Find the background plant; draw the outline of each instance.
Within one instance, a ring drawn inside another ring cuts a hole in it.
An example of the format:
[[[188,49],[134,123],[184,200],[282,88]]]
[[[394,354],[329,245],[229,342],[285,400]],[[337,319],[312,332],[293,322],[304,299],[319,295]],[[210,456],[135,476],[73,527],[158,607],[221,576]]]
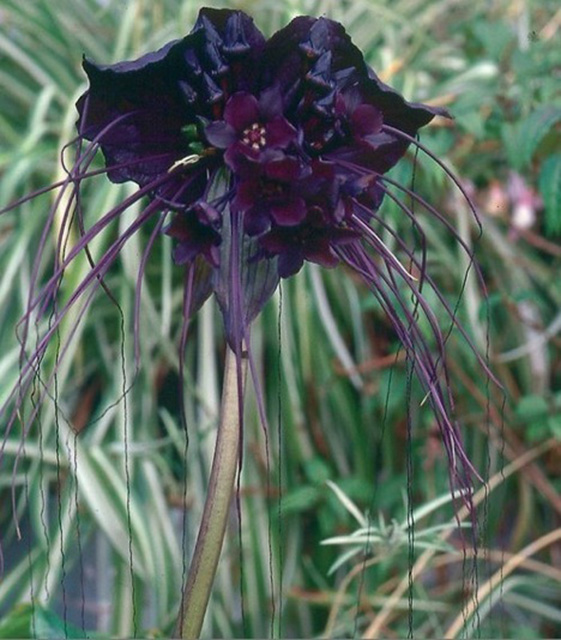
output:
[[[325,14],[342,22],[380,75],[409,98],[446,104],[457,118],[450,126],[430,128],[421,140],[461,176],[482,210],[485,234],[475,247],[489,287],[488,312],[474,282],[468,280],[459,313],[485,352],[487,312],[490,319],[491,364],[506,388],[506,398],[487,387],[476,362],[452,336],[450,349],[458,406],[474,464],[497,483],[480,508],[482,533],[478,585],[513,558],[519,562],[478,604],[483,636],[551,637],[559,628],[559,541],[546,537],[558,530],[561,511],[559,468],[561,289],[558,282],[561,194],[559,48],[553,44],[561,29],[561,16],[555,2],[353,1],[293,2],[228,2],[252,14],[265,33],[272,33],[300,13]],[[374,522],[403,518],[403,491],[416,508],[447,492],[446,465],[429,412],[424,410],[387,322],[368,294],[346,274],[310,269],[285,283],[255,327],[256,351],[268,372],[263,381],[271,423],[275,426],[267,444],[249,397],[241,494],[243,550],[240,554],[234,516],[207,622],[208,636],[238,636],[243,633],[238,589],[242,581],[247,635],[266,636],[272,623],[280,635],[367,633],[406,635],[411,625],[417,638],[442,635],[471,601],[469,566],[461,552],[441,551],[429,556],[410,587],[407,574],[422,552],[404,552],[376,564],[361,552],[329,573],[341,550],[320,541],[353,532],[357,523],[325,483],[329,479]],[[141,360],[136,367],[130,323],[141,240],[129,245],[106,281],[119,306],[102,293],[88,314],[56,383],[58,412],[46,402],[40,419],[23,444],[17,432],[9,436],[0,473],[0,513],[5,569],[0,586],[0,633],[13,637],[14,629],[40,635],[44,624],[72,635],[82,627],[126,636],[137,630],[168,633],[176,614],[183,553],[180,535],[187,473],[186,545],[192,545],[203,501],[217,418],[223,345],[221,320],[210,305],[196,319],[186,356],[185,400],[190,437],[187,465],[177,399],[181,291],[168,237],[160,239],[142,288]],[[74,136],[75,101],[85,88],[80,55],[109,63],[154,49],[191,28],[200,5],[193,2],[93,1],[2,1],[0,20],[0,205],[60,178],[59,150]],[[46,195],[0,217],[0,402],[15,382],[19,369],[19,349],[13,332],[28,297],[31,266],[52,196]],[[436,165],[411,155],[397,170],[402,183],[414,178],[416,188],[449,217],[471,243],[477,235],[467,210]],[[467,267],[457,248],[435,232],[429,239],[432,268],[453,304]],[[122,198],[127,189],[100,180],[83,196],[90,217]],[[419,527],[440,526],[454,518],[450,506],[434,511]],[[405,234],[412,233],[388,200],[385,213]],[[17,542],[12,511],[12,486],[24,541]],[[32,602],[37,613],[31,629],[31,609],[11,609],[18,602]],[[413,409],[408,419],[404,400],[410,392]],[[528,556],[532,543],[542,540],[545,546]],[[22,457],[14,475],[11,466],[19,450]],[[461,545],[457,534],[448,541],[452,549]],[[73,290],[70,276],[61,297]],[[498,605],[489,616],[489,598]]]

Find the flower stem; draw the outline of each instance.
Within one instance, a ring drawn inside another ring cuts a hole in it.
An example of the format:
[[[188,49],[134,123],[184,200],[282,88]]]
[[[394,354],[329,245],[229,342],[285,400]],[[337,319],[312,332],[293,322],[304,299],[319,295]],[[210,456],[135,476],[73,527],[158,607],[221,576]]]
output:
[[[222,547],[239,458],[241,404],[247,364],[244,357],[241,364],[241,377],[234,352],[227,346],[221,408],[221,417],[217,437],[209,485],[200,527],[186,583],[183,588],[181,606],[174,635],[186,639],[199,639]]]

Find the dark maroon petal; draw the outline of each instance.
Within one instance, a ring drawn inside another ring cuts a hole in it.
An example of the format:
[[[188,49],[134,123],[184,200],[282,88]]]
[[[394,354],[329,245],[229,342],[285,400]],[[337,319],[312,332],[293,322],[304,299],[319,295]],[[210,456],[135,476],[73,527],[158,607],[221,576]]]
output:
[[[235,129],[229,124],[224,121],[211,122],[211,123],[205,127],[204,134],[209,143],[214,146],[221,149],[225,149],[237,139],[237,135]]]
[[[230,97],[226,105],[224,112],[224,120],[235,129],[238,135],[253,124],[259,122],[259,107],[257,99],[252,95],[243,92],[239,92]]]
[[[302,268],[304,261],[303,255],[300,249],[297,248],[293,250],[279,255],[278,260],[278,273],[281,278],[287,278],[296,274]]]
[[[301,177],[304,170],[300,162],[295,158],[287,156],[286,156],[270,161],[263,165],[263,171],[268,178],[282,182],[291,182]]]
[[[238,178],[243,179],[253,179],[260,170],[257,161],[259,160],[260,152],[236,140],[226,151],[224,155],[224,161],[229,168],[235,173]]]
[[[306,215],[307,209],[305,201],[302,198],[294,197],[271,204],[270,209],[270,214],[274,221],[280,226],[294,226],[300,224],[304,219]]]
[[[278,116],[271,121],[267,123],[265,127],[266,131],[266,137],[267,145],[284,149],[292,142],[296,141],[297,135],[297,131],[284,117]]]
[[[259,238],[259,244],[266,254],[274,256],[278,256],[278,275],[284,279],[298,272],[302,266],[304,261],[304,256],[301,244],[295,240],[295,234],[285,229],[274,229],[265,235]]]
[[[340,175],[336,174],[334,165],[330,163],[315,161],[306,169],[310,172],[306,175],[293,186],[293,191],[309,203],[324,208],[332,209],[335,206],[338,198]]]
[[[259,184],[257,180],[248,180],[246,181],[242,181],[238,183],[231,205],[233,210],[242,212],[252,208],[259,190]]]
[[[214,267],[218,266],[217,257],[219,253],[213,249],[221,244],[221,235],[213,228],[200,222],[195,210],[177,213],[171,223],[164,232],[176,240],[177,244],[173,251],[173,257],[177,264],[184,264],[194,261],[198,256],[202,256]]]
[[[267,234],[259,239],[259,245],[269,253],[273,255],[279,254],[291,248],[295,244],[290,242],[290,236],[288,236],[282,230],[274,229]]]
[[[304,250],[305,258],[310,261],[327,268],[334,268],[339,262],[338,258],[333,254],[328,238],[319,238],[314,242],[309,244]]]
[[[244,231],[250,236],[257,236],[267,232],[271,225],[271,220],[266,210],[261,206],[254,206],[244,213]]]

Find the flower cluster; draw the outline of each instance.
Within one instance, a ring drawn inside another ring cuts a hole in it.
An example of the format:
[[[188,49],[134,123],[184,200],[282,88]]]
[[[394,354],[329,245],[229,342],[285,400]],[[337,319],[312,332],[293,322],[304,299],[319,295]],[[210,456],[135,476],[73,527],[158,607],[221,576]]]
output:
[[[408,102],[377,79],[340,24],[324,18],[299,17],[267,41],[246,14],[238,11],[203,9],[191,34],[133,62],[102,66],[83,61],[91,86],[78,102],[80,136],[102,147],[110,180],[117,182],[134,181],[173,218],[165,231],[176,239],[176,263],[193,265],[199,257],[211,266],[214,274],[198,280],[197,305],[215,290],[225,310],[234,304],[222,285],[226,279],[235,295],[244,297],[244,322],[249,323],[275,288],[279,278],[296,274],[306,260],[328,267],[335,266],[364,235],[363,225],[379,207],[384,191],[378,179],[397,162],[420,127],[429,122],[440,111]],[[239,276],[255,283],[251,292],[233,280],[232,265],[224,264],[233,256],[243,256]],[[226,324],[230,338],[234,322],[227,311]],[[258,276],[266,262],[266,277]],[[229,271],[225,279],[219,271]]]
[[[296,274],[306,260],[329,268],[343,262],[362,278],[388,317],[426,391],[453,466],[453,473],[463,485],[471,469],[462,447],[447,377],[445,345],[447,336],[438,324],[422,288],[449,314],[450,323],[469,341],[454,312],[428,273],[423,229],[417,217],[398,195],[405,195],[450,232],[471,257],[469,250],[442,215],[419,196],[386,175],[412,144],[424,149],[416,139],[418,130],[444,111],[408,101],[380,81],[339,23],[323,18],[299,17],[267,40],[242,11],[202,9],[191,34],[137,60],[105,66],[83,60],[90,86],[78,101],[78,155],[63,186],[73,197],[57,200],[47,225],[53,225],[56,207],[63,208],[61,242],[65,242],[67,228],[77,217],[81,235],[75,245],[60,252],[53,276],[31,299],[23,322],[23,342],[33,314],[45,314],[55,297],[65,270],[80,253],[86,252],[92,269],[54,316],[31,356],[26,358],[19,391],[30,388],[35,370],[62,319],[78,300],[91,301],[91,289],[100,285],[124,244],[152,218],[158,220],[141,261],[139,279],[157,234],[164,231],[174,239],[174,260],[185,269],[185,321],[214,292],[224,316],[227,339],[238,356],[249,341],[249,326],[282,279]],[[104,154],[106,176],[115,183],[134,181],[140,188],[87,228],[80,214],[80,182],[101,172],[91,168],[98,149]],[[89,254],[89,243],[134,203],[146,202],[136,219],[120,232],[96,263]],[[383,198],[392,198],[421,240],[422,251],[409,247],[379,211]],[[407,270],[381,236],[391,237],[393,247],[407,263]]]

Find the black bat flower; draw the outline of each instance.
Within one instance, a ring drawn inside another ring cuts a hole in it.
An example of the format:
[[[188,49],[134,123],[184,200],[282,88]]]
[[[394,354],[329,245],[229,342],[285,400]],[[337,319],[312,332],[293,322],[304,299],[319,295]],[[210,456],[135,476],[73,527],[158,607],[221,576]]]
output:
[[[242,11],[202,9],[191,34],[137,60],[106,66],[83,60],[90,86],[77,102],[79,154],[64,186],[76,204],[81,182],[95,173],[90,167],[98,149],[104,154],[106,176],[115,183],[135,182],[137,192],[100,217],[91,228],[82,228],[79,240],[58,261],[51,279],[31,297],[23,324],[49,309],[65,270],[99,233],[135,203],[144,202],[136,219],[124,227],[59,310],[23,367],[19,388],[11,397],[12,404],[31,385],[35,369],[62,318],[78,300],[90,300],[90,288],[98,286],[128,239],[151,219],[158,220],[155,229],[174,237],[174,262],[185,271],[185,322],[213,292],[223,310],[227,339],[237,355],[249,343],[250,324],[283,279],[296,274],[307,260],[329,268],[343,262],[362,278],[384,309],[413,364],[438,421],[456,481],[464,487],[473,471],[462,446],[447,380],[444,331],[437,322],[420,283],[445,307],[458,330],[468,339],[427,270],[426,256],[407,246],[378,211],[383,198],[393,198],[421,237],[425,237],[418,218],[394,193],[395,183],[385,175],[415,142],[418,130],[445,111],[409,102],[378,79],[340,24],[325,18],[299,17],[267,40]],[[398,184],[401,194],[413,199],[461,242],[445,219],[421,198]],[[383,242],[381,234],[392,235],[401,259]],[[70,205],[64,212],[64,225],[68,226],[76,212]]]

